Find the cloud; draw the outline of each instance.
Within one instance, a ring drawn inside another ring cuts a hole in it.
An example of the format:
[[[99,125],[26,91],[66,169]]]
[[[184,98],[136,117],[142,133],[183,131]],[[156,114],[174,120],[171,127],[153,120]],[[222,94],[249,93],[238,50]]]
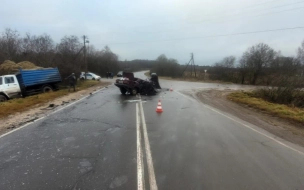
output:
[[[62,0],[42,1],[30,0],[26,1],[20,0],[4,1],[0,8],[1,28],[10,28],[18,30],[22,34],[28,32],[38,35],[44,33],[50,34],[57,43],[64,35],[88,36],[91,44],[100,49],[107,45],[122,59],[154,59],[159,55],[163,53],[169,57],[177,59],[181,63],[188,62],[190,53],[195,53],[196,64],[210,64],[229,55],[241,56],[247,48],[258,43],[267,43],[276,50],[281,50],[283,55],[290,56],[295,55],[295,51],[304,38],[302,30],[294,30],[234,36],[222,37],[199,38],[205,36],[227,34],[293,27],[304,25],[299,18],[304,17],[303,4],[287,0],[271,0],[267,1],[261,0],[233,0],[229,1],[223,0],[134,0],[130,1],[118,0],[105,1],[93,0],[88,1],[72,0]],[[181,38],[197,38],[197,39],[164,41],[170,39],[179,39]],[[119,44],[127,42],[130,44]]]

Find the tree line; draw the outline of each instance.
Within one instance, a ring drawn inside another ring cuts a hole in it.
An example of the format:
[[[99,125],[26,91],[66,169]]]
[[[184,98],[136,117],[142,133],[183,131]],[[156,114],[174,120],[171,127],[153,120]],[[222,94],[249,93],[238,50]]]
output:
[[[295,86],[304,86],[303,82],[304,70],[304,40],[296,53],[298,54],[294,57],[285,57],[281,55],[280,51],[276,51],[266,44],[262,43],[249,47],[239,59],[234,56],[228,56],[217,62],[212,66],[200,66],[196,65],[196,78],[203,80],[218,80],[244,84],[261,85],[278,85],[289,80]],[[45,67],[58,67],[63,77],[67,76],[74,71],[78,77],[81,72],[85,71],[84,50],[84,45],[79,37],[73,35],[61,37],[63,38],[56,44],[49,34],[33,35],[28,33],[22,36],[18,31],[7,28],[0,34],[0,64],[5,60],[11,60],[15,62],[26,61],[32,62],[38,66]],[[108,45],[101,50],[96,49],[93,45],[86,46],[86,59],[89,71],[93,71],[101,76],[105,76],[107,72],[113,72],[115,75],[119,70],[132,71],[137,71],[145,69],[149,69],[161,76],[178,77],[194,77],[193,75],[189,75],[191,67],[186,67],[186,65],[180,65],[176,59],[168,58],[163,54],[159,56],[156,60],[147,60],[119,61],[118,55],[112,52]]]
[[[296,86],[304,86],[303,80],[304,74],[304,40],[298,49],[296,57],[286,57],[281,55],[280,51],[276,51],[265,43],[261,43],[248,48],[238,60],[235,56],[228,56],[217,62],[212,66],[200,66],[196,65],[197,79],[206,79],[206,72],[209,80],[217,80],[230,82],[243,84],[260,85],[278,85],[281,81],[292,80]],[[164,55],[160,55],[156,60],[156,62],[150,71],[155,72],[162,76],[177,77],[195,77],[186,74],[190,72],[191,67],[189,66],[185,71],[186,65],[181,65],[174,59],[168,58]]]
[[[0,34],[0,64],[6,60],[10,60],[16,62],[29,61],[40,67],[58,67],[62,76],[65,77],[74,72],[78,77],[80,73],[85,71],[84,50],[84,45],[79,37],[72,35],[62,37],[59,43],[55,43],[51,36],[47,34],[36,35],[32,35],[28,33],[23,36],[22,37],[18,31],[7,28]],[[115,73],[119,70],[118,55],[112,52],[108,46],[107,46],[101,50],[96,49],[93,45],[86,46],[86,59],[88,67],[88,70],[100,75],[104,76],[106,72],[111,72]]]
[[[261,43],[250,47],[245,51],[241,57],[237,59],[235,56],[228,56],[217,62],[212,66],[195,66],[196,75],[193,75],[194,70],[193,66],[180,65],[175,59],[169,59],[164,55],[160,55],[156,60],[156,62],[150,72],[155,72],[162,76],[190,78],[194,78],[197,80],[216,80],[241,84],[260,85],[266,86],[265,88],[261,88],[252,93],[253,96],[265,99],[272,102],[300,107],[304,107],[304,94],[303,90],[304,84],[304,40],[298,49],[295,57],[283,57],[280,51],[276,51],[267,44]]]
[[[144,70],[148,70],[152,68],[156,62],[155,60],[146,60],[137,59],[129,61],[127,60],[123,61],[119,61],[119,65],[120,69],[126,71],[130,71],[134,72]]]

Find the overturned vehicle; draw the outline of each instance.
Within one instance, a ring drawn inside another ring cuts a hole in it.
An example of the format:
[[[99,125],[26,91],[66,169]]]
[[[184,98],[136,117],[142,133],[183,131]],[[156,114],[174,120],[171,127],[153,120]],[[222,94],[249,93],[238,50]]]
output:
[[[135,78],[133,73],[131,72],[123,72],[123,77],[117,79],[115,83],[115,85],[119,88],[121,93],[124,94],[128,94],[135,95],[139,93],[139,94],[144,95],[154,95],[156,94],[158,89],[161,89],[160,84],[159,86],[158,76],[154,73],[151,74],[151,78],[146,80],[138,79],[140,78]]]

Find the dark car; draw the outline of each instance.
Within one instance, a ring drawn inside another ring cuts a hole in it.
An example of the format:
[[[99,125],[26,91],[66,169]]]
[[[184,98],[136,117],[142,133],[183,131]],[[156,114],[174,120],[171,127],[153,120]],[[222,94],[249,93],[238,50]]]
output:
[[[157,89],[161,89],[161,88],[159,84],[157,75],[152,76],[151,78],[147,80],[143,80],[138,78],[135,78],[133,73],[131,72],[123,72],[123,76],[120,78],[116,80],[115,85],[119,88],[121,93],[123,94],[127,94],[128,93],[132,95],[135,95],[139,93],[145,95],[153,95],[157,93]]]

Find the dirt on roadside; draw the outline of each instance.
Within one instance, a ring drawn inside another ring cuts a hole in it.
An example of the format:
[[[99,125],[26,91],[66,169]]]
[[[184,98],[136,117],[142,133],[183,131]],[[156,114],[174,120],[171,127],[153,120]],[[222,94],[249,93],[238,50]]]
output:
[[[89,88],[71,93],[65,96],[63,96],[44,104],[39,104],[35,106],[31,109],[23,112],[18,112],[9,116],[5,118],[1,118],[0,121],[0,135],[6,133],[19,127],[35,120],[39,118],[47,115],[56,110],[84,97],[98,90],[111,84],[111,83],[107,82],[103,82],[99,84]]]
[[[227,95],[234,90],[229,89],[223,90],[210,89],[205,91],[194,90],[191,92],[185,92],[194,98],[199,100],[203,103],[211,106],[222,111],[230,114],[264,129],[269,132],[283,139],[293,143],[304,147],[304,128],[300,124],[292,123],[283,119],[273,116],[259,110],[254,109],[249,107],[245,105],[235,103],[227,99]]]

